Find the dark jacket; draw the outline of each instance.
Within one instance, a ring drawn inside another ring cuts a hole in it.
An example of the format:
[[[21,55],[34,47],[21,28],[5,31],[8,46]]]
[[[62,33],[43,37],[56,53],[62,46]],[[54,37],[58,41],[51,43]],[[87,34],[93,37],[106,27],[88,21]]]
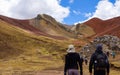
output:
[[[80,75],[83,75],[82,68],[82,63],[83,61],[80,57],[78,53],[74,52],[75,53],[69,53],[66,55],[65,56],[65,62],[64,73],[66,73],[68,69],[78,69],[79,66],[80,70]],[[79,63],[79,64],[78,65],[78,63]]]
[[[92,68],[94,65],[94,75],[106,75],[106,72],[109,73],[109,68],[110,68],[108,59],[105,53],[103,53],[102,48],[103,47],[98,47],[95,52],[95,53],[92,54],[89,65],[89,72],[92,73]],[[107,62],[105,69],[106,70],[100,70],[96,69],[95,63],[96,64],[95,62],[96,58],[96,54],[101,54],[102,52],[105,56],[105,58]]]

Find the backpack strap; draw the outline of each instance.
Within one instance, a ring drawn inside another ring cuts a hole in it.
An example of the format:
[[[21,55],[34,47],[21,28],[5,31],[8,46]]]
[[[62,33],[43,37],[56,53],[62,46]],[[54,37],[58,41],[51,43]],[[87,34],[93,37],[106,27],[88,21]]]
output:
[[[100,53],[95,53],[95,60],[98,58],[96,58],[99,54]],[[107,59],[107,57],[105,53],[101,53],[103,56],[104,54],[105,59]]]

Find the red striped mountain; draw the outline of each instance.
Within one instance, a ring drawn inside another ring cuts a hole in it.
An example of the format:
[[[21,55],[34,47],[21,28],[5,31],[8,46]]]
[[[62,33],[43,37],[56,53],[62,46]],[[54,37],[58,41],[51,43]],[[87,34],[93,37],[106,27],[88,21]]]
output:
[[[75,37],[76,34],[81,37],[81,36],[84,37],[95,37],[103,35],[115,35],[119,37],[120,37],[120,17],[117,17],[106,20],[102,20],[98,18],[93,18],[81,24],[78,24],[74,26],[70,26],[62,24],[56,21],[55,19],[48,15],[44,14],[40,15],[38,15],[38,16],[32,19],[24,20],[20,20],[7,17],[3,16],[0,15],[0,18],[1,20],[11,24],[30,31],[36,34],[45,36],[55,38],[62,39],[67,38],[71,38]]]
[[[43,15],[39,15],[36,17],[32,19],[23,20],[15,19],[8,17],[0,15],[0,20],[4,21],[12,25],[22,28],[38,35],[42,35],[47,37],[51,37],[57,39],[74,38],[73,37],[75,36],[73,32],[72,32],[62,24],[56,21],[55,19],[48,15],[44,14]]]
[[[90,26],[92,29],[93,27],[93,31],[94,30],[96,34],[93,36],[95,37],[103,35],[114,35],[120,37],[120,17],[114,17],[116,18],[112,18],[107,20],[102,20],[97,18],[93,18],[82,24],[84,24]]]

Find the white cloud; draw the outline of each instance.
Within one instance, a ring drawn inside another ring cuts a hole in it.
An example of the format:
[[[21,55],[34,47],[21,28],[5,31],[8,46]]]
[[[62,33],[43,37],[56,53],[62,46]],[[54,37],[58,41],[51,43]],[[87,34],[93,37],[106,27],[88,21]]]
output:
[[[73,10],[73,13],[77,15],[80,15],[81,13],[82,12],[78,11]]]
[[[56,0],[60,2],[62,1],[60,0]]]
[[[19,1],[13,0],[0,0],[0,15],[3,15],[10,16],[10,14],[9,10],[12,6],[18,4],[16,3],[20,1],[18,0]]]
[[[62,22],[64,18],[65,18],[69,15],[70,11],[68,7],[64,7],[60,5],[60,1],[62,0],[0,0],[0,14],[8,16],[15,18],[24,19],[36,17],[37,14],[45,14],[43,13],[50,15],[56,19],[57,21]]]
[[[74,23],[74,25],[76,25],[80,23],[83,23],[89,20],[87,19],[88,20],[79,21]]]
[[[69,3],[73,3],[75,1],[73,0],[69,0]]]
[[[88,18],[97,17],[104,20],[109,19],[115,17],[120,16],[120,0],[116,0],[116,2],[114,3],[112,3],[108,0],[103,0],[99,1],[98,5],[96,6],[96,10],[97,11],[93,12],[93,16]]]
[[[87,13],[86,12],[85,17],[91,17],[92,15],[92,13]]]

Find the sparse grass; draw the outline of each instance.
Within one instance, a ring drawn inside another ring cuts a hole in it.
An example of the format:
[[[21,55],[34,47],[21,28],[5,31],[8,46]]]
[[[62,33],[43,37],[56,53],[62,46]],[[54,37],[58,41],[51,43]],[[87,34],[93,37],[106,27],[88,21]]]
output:
[[[120,74],[120,70],[111,69],[110,71],[110,75],[119,75]]]
[[[114,64],[114,67],[119,67],[120,69],[120,61],[119,60],[117,61],[111,62],[111,64]]]
[[[120,60],[118,60],[120,59],[116,60],[112,62],[110,62],[112,71],[112,73],[115,73],[116,71],[120,73],[119,69],[120,71]],[[114,74],[117,75],[119,73]]]
[[[0,69],[5,70],[7,69],[12,70],[16,69],[25,70],[40,70],[48,68],[52,68],[54,63],[54,68],[56,68],[62,65],[62,58],[60,57],[64,55],[64,51],[66,51],[66,48],[69,43],[69,42],[64,40],[64,41],[57,40],[50,38],[47,37],[34,35],[34,34],[28,31],[22,29],[15,26],[13,26],[5,22],[0,20],[0,62]],[[56,61],[60,60],[59,61],[59,62]]]
[[[56,36],[63,36],[67,38],[73,37],[72,38],[76,36],[73,33],[70,33],[66,29],[61,28],[61,26],[59,25],[59,23],[54,20],[54,21],[51,21],[51,19],[50,19],[46,16],[45,18],[44,16],[42,18],[39,23],[40,23],[41,27],[39,27],[39,28],[43,28],[39,30],[43,30],[43,31],[46,31],[48,34],[51,34]],[[46,17],[47,17],[47,18]],[[39,25],[38,26],[39,26]],[[38,27],[37,28],[38,28]]]
[[[88,37],[95,34],[94,30],[90,27],[86,25],[81,25],[79,28],[78,32],[86,36],[87,37]]]
[[[12,75],[13,71],[17,71],[16,70],[23,72],[21,71],[38,71],[48,69],[56,69],[62,66],[64,66],[64,61],[61,59],[65,58],[63,56],[66,52],[67,45],[73,42],[73,40],[66,40],[68,41],[62,40],[64,41],[57,40],[50,38],[42,36],[38,36],[34,35],[34,34],[22,29],[11,25],[0,20],[0,75],[2,72],[2,75]],[[79,46],[77,42],[75,45],[74,43],[75,47],[80,47],[86,43],[87,41],[84,39],[79,39]],[[110,75],[118,75],[120,72],[120,71],[113,68],[111,68]],[[84,67],[84,71],[86,75],[88,75],[88,66]],[[120,62],[116,61],[115,62],[111,62],[116,66],[120,66]],[[80,42],[81,41],[83,42]]]

